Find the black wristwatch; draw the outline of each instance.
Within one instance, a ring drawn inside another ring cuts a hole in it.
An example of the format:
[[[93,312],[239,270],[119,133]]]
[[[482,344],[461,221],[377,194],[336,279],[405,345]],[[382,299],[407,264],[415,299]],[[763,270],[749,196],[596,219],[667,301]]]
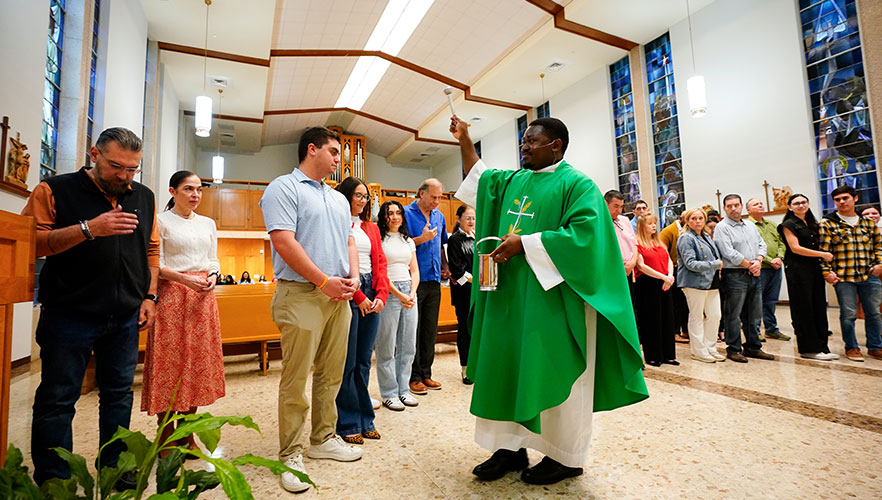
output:
[[[157,294],[148,294],[145,296],[145,300],[151,300],[155,303],[158,303],[159,297],[159,295]]]

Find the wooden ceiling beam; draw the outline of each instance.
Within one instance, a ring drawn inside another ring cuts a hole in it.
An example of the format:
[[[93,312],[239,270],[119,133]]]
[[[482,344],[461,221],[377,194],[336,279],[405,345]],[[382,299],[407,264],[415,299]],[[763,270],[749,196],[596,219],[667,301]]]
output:
[[[581,24],[570,20],[566,19],[564,7],[550,0],[525,0],[529,3],[553,16],[555,28],[595,41],[624,50],[629,51],[640,44]]]
[[[283,57],[355,57],[370,56],[382,58],[392,63],[426,77],[440,82],[463,91],[465,100],[474,102],[523,111],[531,110],[531,106],[483,97],[473,95],[468,85],[453,79],[407,60],[378,51],[335,49],[274,49],[270,51],[270,58]]]
[[[158,42],[158,49],[173,52],[228,61],[265,67],[270,67],[270,60],[211,50],[165,42]]]
[[[320,108],[307,108],[276,110],[268,110],[264,112],[264,116],[272,116],[298,114],[318,113],[339,111],[348,112],[409,133],[413,134],[415,141],[434,143],[455,146],[459,146],[459,142],[421,137],[418,130],[389,120],[366,112],[345,107],[322,107]]]

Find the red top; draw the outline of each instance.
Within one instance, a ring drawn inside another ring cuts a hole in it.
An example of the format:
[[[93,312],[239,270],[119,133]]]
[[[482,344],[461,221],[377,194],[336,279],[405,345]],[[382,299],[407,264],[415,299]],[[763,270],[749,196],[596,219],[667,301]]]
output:
[[[371,259],[372,289],[377,292],[376,298],[381,299],[384,304],[387,302],[389,293],[389,282],[387,274],[387,264],[386,257],[382,249],[381,237],[377,225],[370,222],[362,221],[361,227],[367,235],[371,243]],[[367,298],[359,288],[354,294],[352,300],[358,305]]]
[[[659,245],[648,248],[638,244],[637,248],[645,264],[652,269],[665,275],[667,275],[669,270],[668,268],[669,254],[664,245]],[[635,269],[636,273],[635,276],[639,276],[643,274],[637,269]]]

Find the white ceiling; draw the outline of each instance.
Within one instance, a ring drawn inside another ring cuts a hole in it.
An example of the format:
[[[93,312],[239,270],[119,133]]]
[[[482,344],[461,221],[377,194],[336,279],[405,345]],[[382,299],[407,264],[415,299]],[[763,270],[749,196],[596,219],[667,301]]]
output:
[[[296,142],[302,129],[316,124],[341,125],[349,133],[367,136],[367,151],[387,157],[389,163],[433,166],[458,153],[456,147],[415,140],[414,134],[401,128],[417,130],[421,138],[451,140],[447,130],[449,119],[444,83],[393,63],[361,110],[380,119],[376,120],[342,110],[264,116],[265,111],[332,108],[357,60],[357,56],[271,57],[270,50],[363,49],[388,0],[213,0],[210,9],[207,49],[270,61],[270,67],[208,58],[209,94],[217,98],[209,80],[215,76],[229,78],[232,85],[224,91],[222,114],[262,119],[264,123],[225,121],[236,126],[234,144],[221,150],[256,151],[261,146]],[[436,0],[397,57],[470,87],[472,95],[533,107],[605,65],[620,59],[625,51],[554,28],[552,16],[525,0]],[[685,0],[561,0],[567,19],[644,45],[686,17]],[[150,40],[203,49],[205,4],[200,0],[140,0],[148,19]],[[192,111],[195,97],[203,92],[202,57],[162,49],[160,59],[185,111]],[[457,114],[472,121],[472,135],[477,139],[525,113],[520,110],[463,100],[463,91],[456,89],[453,95]],[[216,147],[215,127],[212,137],[196,142],[209,150]],[[694,13],[714,0],[689,0]],[[566,66],[558,72],[544,71],[551,62],[563,62]],[[399,128],[381,122],[394,122]]]

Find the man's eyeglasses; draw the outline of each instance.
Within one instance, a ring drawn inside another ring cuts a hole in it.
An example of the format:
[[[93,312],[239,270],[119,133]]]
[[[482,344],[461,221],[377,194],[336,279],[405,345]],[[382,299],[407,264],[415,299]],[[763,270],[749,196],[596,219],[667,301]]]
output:
[[[135,175],[141,171],[140,167],[131,167],[127,168],[114,162],[109,161],[103,154],[99,149],[99,156],[104,157],[108,164],[112,169],[116,171],[125,170],[126,174],[131,175]]]

